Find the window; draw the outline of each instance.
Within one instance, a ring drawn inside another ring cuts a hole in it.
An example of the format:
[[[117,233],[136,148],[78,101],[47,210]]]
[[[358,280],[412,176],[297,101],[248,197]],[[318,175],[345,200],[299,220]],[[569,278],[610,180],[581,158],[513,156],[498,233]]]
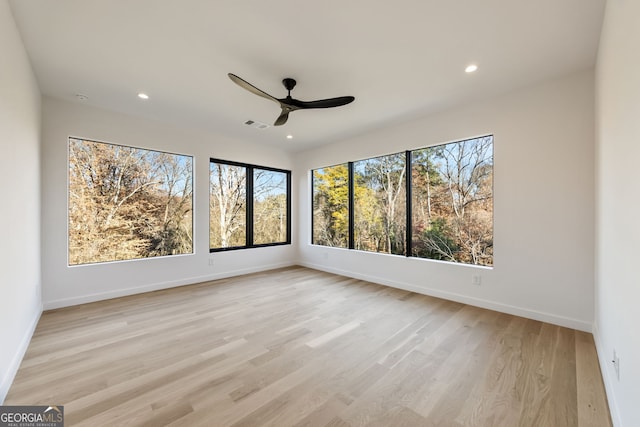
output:
[[[354,218],[354,249],[394,254],[405,254],[406,214],[405,192],[406,176],[405,153],[401,153],[359,161],[353,164]]]
[[[263,244],[282,243],[287,242],[288,209],[287,204],[288,196],[287,173],[281,171],[269,170],[254,168],[253,203],[254,244],[258,245]]]
[[[246,246],[246,167],[222,163],[210,162],[210,248],[223,248],[242,247]]]
[[[493,136],[486,136],[412,151],[384,156],[313,170],[312,222],[313,244],[479,265],[493,266]]]
[[[480,265],[493,265],[493,138],[489,136],[412,151],[412,255],[418,257]]]
[[[291,209],[290,184],[290,172],[288,171],[233,162],[211,159],[210,166],[210,227],[209,238],[210,252],[290,243],[290,213]]]
[[[349,197],[348,174],[348,164],[343,164],[319,169],[312,171],[313,203],[312,210],[313,214],[312,225],[313,232],[312,243],[320,245],[347,248],[349,236]]]
[[[75,138],[69,138],[68,201],[68,264],[74,265],[193,253],[192,157]]]

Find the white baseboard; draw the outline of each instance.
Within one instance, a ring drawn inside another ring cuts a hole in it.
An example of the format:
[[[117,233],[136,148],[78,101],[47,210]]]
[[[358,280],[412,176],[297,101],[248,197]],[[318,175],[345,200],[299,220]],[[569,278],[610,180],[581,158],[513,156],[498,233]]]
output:
[[[412,284],[384,279],[377,277],[345,270],[333,268],[322,265],[299,261],[297,264],[310,268],[370,282],[427,295],[475,306],[540,321],[586,332],[592,332],[592,323],[553,314],[500,303],[493,301],[481,299]]]
[[[607,352],[601,340],[597,323],[594,322],[592,334],[593,335],[601,371],[612,421],[614,427],[621,427],[622,425],[619,409],[617,406],[613,387],[613,379],[611,375],[610,360]]]
[[[21,341],[19,346],[16,350],[12,361],[0,383],[0,405],[4,404],[5,399],[16,375],[29,345],[38,323],[43,310],[42,305],[39,305],[37,312],[33,314],[32,320]]]
[[[295,263],[289,262],[280,263],[257,266],[207,275],[197,276],[170,281],[154,283],[111,291],[84,295],[68,298],[53,300],[44,302],[44,310],[49,310],[99,301],[126,296],[159,290],[188,285],[231,277],[254,273],[295,265]]]

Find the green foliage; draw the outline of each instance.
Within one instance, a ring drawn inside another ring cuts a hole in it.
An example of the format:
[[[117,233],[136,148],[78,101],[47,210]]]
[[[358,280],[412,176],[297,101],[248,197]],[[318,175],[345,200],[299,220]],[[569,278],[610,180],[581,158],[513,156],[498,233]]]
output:
[[[460,250],[455,240],[453,231],[448,227],[446,218],[440,217],[430,223],[430,227],[418,233],[418,238],[414,240],[412,248],[413,256],[438,260],[452,261],[456,261],[455,255]]]

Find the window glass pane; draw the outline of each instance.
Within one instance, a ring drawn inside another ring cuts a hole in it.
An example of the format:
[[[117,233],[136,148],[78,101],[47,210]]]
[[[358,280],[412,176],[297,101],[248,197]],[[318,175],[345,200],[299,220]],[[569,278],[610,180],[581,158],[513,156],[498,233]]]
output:
[[[405,153],[400,153],[354,162],[354,243],[355,249],[394,254],[406,254],[406,196]]]
[[[260,169],[255,168],[254,171],[254,183],[253,222],[254,244],[282,243],[287,241],[287,174],[283,172]]]
[[[412,151],[412,216],[413,228],[412,255],[418,257],[489,266],[493,265],[493,136],[489,136]]]
[[[192,239],[193,224],[192,217],[192,157],[93,141],[69,138],[68,242],[69,265],[73,265],[193,253]]]
[[[347,248],[348,242],[349,215],[348,210],[349,191],[348,182],[348,164],[334,166],[317,169],[312,172],[313,186],[313,244]]]
[[[246,238],[246,167],[210,162],[210,247],[215,249],[243,246],[247,245]]]

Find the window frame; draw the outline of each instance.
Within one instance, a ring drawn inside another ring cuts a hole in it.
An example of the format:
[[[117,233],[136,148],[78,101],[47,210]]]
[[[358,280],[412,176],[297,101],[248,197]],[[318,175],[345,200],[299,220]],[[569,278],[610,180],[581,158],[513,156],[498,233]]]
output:
[[[428,148],[460,143],[485,138],[491,138],[492,150],[491,159],[492,174],[491,189],[492,206],[494,198],[494,184],[495,178],[493,174],[495,167],[493,160],[495,156],[495,134],[488,133],[480,135],[441,143],[437,143],[423,147],[379,155],[357,160],[339,163],[333,166],[346,164],[348,168],[348,214],[349,218],[348,233],[349,239],[347,247],[342,249],[385,255],[398,256],[436,262],[443,262],[460,265],[492,269],[495,265],[495,259],[493,259],[491,265],[473,264],[460,261],[446,261],[413,255],[413,160],[413,153]],[[355,230],[354,168],[354,164],[358,162],[381,157],[405,153],[405,200],[406,212],[405,255],[355,249],[354,228]],[[324,247],[333,247],[314,242],[313,214],[314,202],[314,171],[332,166],[323,166],[310,170],[311,182],[311,195],[310,200],[311,214],[310,245]],[[495,218],[492,210],[491,224],[492,240],[495,240]]]
[[[405,174],[404,178],[398,181],[398,185],[405,185],[404,191],[405,199],[408,193],[406,176],[409,171],[407,167],[407,157],[408,159],[407,151],[401,151],[358,160],[351,162],[351,172],[349,184],[349,190],[352,194],[353,202],[351,206],[353,206],[353,221],[350,225],[349,231],[353,233],[353,246],[348,248],[351,249],[366,252],[378,253],[387,255],[406,256],[407,252],[407,241],[404,242],[404,249],[405,253],[396,253],[373,250],[361,249],[356,249],[356,213],[355,209],[356,203],[356,184],[355,180],[356,172],[356,163],[398,156],[401,156],[405,166],[397,169]],[[405,231],[403,239],[406,240],[406,229],[410,226],[405,213]],[[410,209],[410,204],[405,201],[405,209]]]
[[[240,162],[220,159],[211,157],[209,160],[209,174],[210,172],[212,163],[222,164],[232,166],[245,168],[245,184],[246,206],[245,213],[245,245],[228,247],[211,248],[209,240],[209,253],[222,252],[255,248],[269,247],[287,245],[291,244],[292,227],[291,224],[292,199],[291,192],[291,171],[283,169]],[[287,217],[286,226],[286,237],[285,241],[256,244],[253,242],[254,238],[254,171],[255,169],[273,172],[284,173],[286,177],[286,213]],[[209,176],[209,202],[211,199],[211,193],[210,188],[211,180]],[[211,222],[211,212],[209,209],[209,229]]]
[[[348,226],[346,246],[333,246],[318,244],[314,243],[314,237],[315,217],[314,212],[315,204],[314,206],[315,194],[315,178],[314,171],[321,169],[335,168],[343,165],[347,167],[347,205],[348,225],[353,222],[352,214],[354,201],[352,196],[352,192],[349,184],[353,178],[352,173],[353,171],[351,163],[354,162],[345,162],[310,170],[311,198],[311,244],[321,246],[345,249],[349,249],[352,247],[353,239],[350,227]]]
[[[66,255],[68,268],[78,268],[102,264],[106,264],[148,260],[148,259],[187,256],[196,255],[196,240],[195,233],[196,229],[195,196],[195,188],[196,180],[195,176],[196,160],[195,156],[191,154],[185,154],[159,149],[151,148],[123,143],[116,143],[95,138],[79,137],[81,136],[67,135],[66,160]],[[71,219],[70,214],[71,204],[70,200],[71,184],[70,166],[71,160],[70,156],[72,140],[89,143],[100,144],[128,149],[138,150],[188,158],[190,163],[191,173],[189,178],[191,191],[191,201],[190,205],[191,219],[190,223],[191,235],[191,251],[182,253],[142,256],[129,258],[105,260],[100,260],[88,262],[71,264],[71,250],[70,233]]]

